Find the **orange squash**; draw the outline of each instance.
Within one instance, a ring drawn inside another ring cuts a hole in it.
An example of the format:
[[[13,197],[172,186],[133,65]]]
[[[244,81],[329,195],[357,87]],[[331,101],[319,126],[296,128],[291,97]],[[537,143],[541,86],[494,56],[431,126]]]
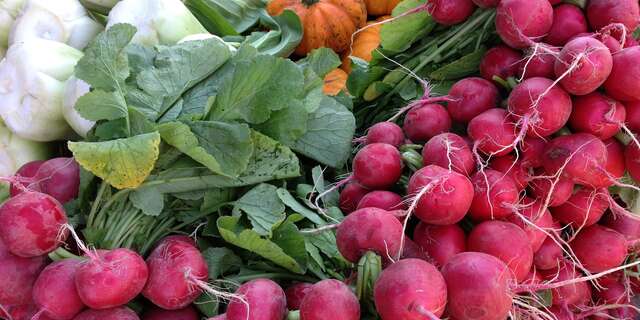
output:
[[[273,16],[281,14],[286,9],[292,10],[300,17],[303,27],[303,38],[300,44],[294,52],[298,55],[304,56],[314,49],[322,47],[328,47],[339,53],[348,49],[351,41],[351,35],[358,29],[365,25],[367,16],[365,4],[362,0],[271,0],[267,7],[268,13]]]
[[[390,15],[395,7],[403,0],[364,0],[367,10],[368,14],[373,16]]]
[[[346,89],[346,84],[348,76],[344,70],[338,68],[333,70],[326,75],[324,79],[323,92],[327,95],[334,96],[341,92],[341,91]]]
[[[375,23],[383,21],[391,17],[389,16],[383,16],[374,21],[369,21],[366,28],[357,33],[353,38],[353,43],[350,54],[346,51],[343,55],[341,68],[350,74],[351,70],[351,60],[348,56],[352,56],[360,58],[366,61],[371,61],[373,51],[379,46],[381,41],[380,32],[382,24],[370,26]]]

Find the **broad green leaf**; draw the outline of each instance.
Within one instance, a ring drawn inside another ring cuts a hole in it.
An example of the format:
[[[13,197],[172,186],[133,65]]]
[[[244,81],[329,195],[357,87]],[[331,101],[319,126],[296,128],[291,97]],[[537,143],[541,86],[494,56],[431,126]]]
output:
[[[381,47],[386,51],[396,53],[402,52],[409,48],[413,42],[423,37],[431,31],[436,25],[436,24],[426,10],[407,15],[390,22],[383,24],[380,32],[381,40]],[[395,17],[420,5],[424,5],[424,0],[405,0],[398,5],[394,10],[392,15]]]
[[[368,62],[362,59],[355,57],[351,57],[352,71],[347,80],[347,86],[349,93],[356,97],[362,97],[371,84],[385,75],[388,71],[381,67],[374,66],[370,66]]]
[[[337,68],[341,65],[341,61],[339,56],[332,50],[328,48],[319,48],[321,49],[316,49],[310,52],[308,56],[304,59],[298,62],[302,67],[307,68],[311,68],[318,76],[322,78],[328,74],[331,71]]]
[[[245,194],[234,203],[234,211],[238,210],[244,212],[251,222],[254,231],[261,235],[267,236],[271,236],[272,230],[283,222],[286,218],[285,211],[285,206],[278,196],[276,187],[268,184],[260,184]]]
[[[139,209],[145,214],[151,216],[157,216],[161,214],[164,207],[164,195],[159,192],[153,188],[142,188],[144,189],[135,190],[129,197],[129,198],[134,206]]]
[[[128,115],[127,103],[121,93],[116,91],[112,92],[103,91],[98,89],[90,92],[80,97],[76,103],[75,108],[83,118],[93,121],[106,120],[113,120],[127,117]]]
[[[240,266],[242,266],[242,260],[228,248],[224,247],[212,248],[208,248],[202,252],[202,254],[206,261],[209,269],[209,279],[214,281],[228,272],[232,272],[240,270]]]
[[[430,73],[430,78],[434,80],[455,80],[477,73],[481,61],[486,51],[484,48],[479,49],[458,59]]]
[[[217,223],[219,231],[224,240],[231,244],[252,252],[294,273],[303,274],[306,270],[295,258],[286,253],[284,249],[272,241],[262,238],[257,232],[245,228],[239,224],[239,217],[235,217],[225,216],[218,219]],[[295,242],[294,239],[282,239],[289,246]],[[301,245],[304,251],[304,237],[299,245]],[[292,251],[297,253],[297,249]]]
[[[345,163],[351,154],[351,147],[352,141],[355,131],[355,119],[352,113],[343,106],[333,99],[329,97],[325,97],[322,101],[321,106],[314,113],[310,115],[307,125],[307,133],[296,142],[293,149],[323,164],[333,167],[339,167]]]
[[[316,234],[311,234],[304,236],[308,241],[316,247],[325,255],[331,258],[337,258],[341,256],[337,248],[336,237],[333,231],[329,230]]]
[[[212,318],[218,315],[219,303],[219,297],[213,297],[207,293],[202,293],[196,300],[193,304],[201,313],[207,317]]]
[[[295,259],[304,271],[306,269],[307,261],[307,255],[304,236],[299,231],[295,224],[290,221],[286,221],[274,230],[272,240],[275,243],[289,256]]]
[[[272,113],[270,119],[260,125],[254,125],[255,129],[284,144],[290,146],[294,145],[296,140],[302,137],[307,131],[307,123],[309,116],[307,111],[301,104],[284,109],[276,111]]]
[[[280,200],[288,207],[295,212],[300,214],[314,223],[320,225],[322,225],[326,223],[318,214],[301,204],[293,197],[289,191],[283,188],[277,188],[277,194]]]
[[[205,166],[215,173],[231,177],[237,176],[245,170],[253,151],[253,144],[248,126],[243,124],[233,124],[221,122],[203,121],[172,122],[162,124],[158,127],[163,140]]]
[[[261,13],[264,9],[266,5],[266,1],[262,0],[187,0],[186,5],[190,7],[197,17],[199,15],[208,20],[215,18],[215,21],[203,21],[203,25],[211,24],[209,32],[224,31],[223,35],[233,35],[245,32],[249,28],[257,23]]]
[[[116,91],[122,85],[129,75],[129,70],[127,54],[124,50],[131,40],[136,32],[136,28],[128,24],[116,24],[97,36],[89,45],[85,51],[84,57],[78,62],[75,72],[76,76],[91,85],[94,89],[98,89],[108,91]]]
[[[204,195],[203,202],[199,210],[204,213],[208,213],[217,211],[220,208],[234,199],[235,190],[231,188],[214,188],[206,191]]]
[[[274,17],[270,16],[266,11],[261,11],[260,18],[261,25],[270,30],[265,32],[257,31],[247,36],[244,43],[252,46],[257,49],[260,53],[265,54],[282,57],[287,57],[292,54],[301,41],[303,34],[303,28],[299,16],[292,11],[286,10],[281,14]]]
[[[74,157],[79,164],[86,169],[118,189],[135,188],[142,184],[152,171],[159,154],[160,134],[156,132],[152,133],[144,134],[129,138],[100,142],[69,142],[68,147],[73,153]]]

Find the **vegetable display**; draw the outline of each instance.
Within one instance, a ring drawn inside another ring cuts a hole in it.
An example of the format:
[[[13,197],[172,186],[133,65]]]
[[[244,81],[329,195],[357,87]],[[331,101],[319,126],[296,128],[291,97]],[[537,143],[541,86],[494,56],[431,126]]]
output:
[[[634,319],[640,316],[640,167],[639,66],[640,6],[637,1],[459,0],[107,0],[0,0],[0,200],[0,319],[13,320],[375,320]]]

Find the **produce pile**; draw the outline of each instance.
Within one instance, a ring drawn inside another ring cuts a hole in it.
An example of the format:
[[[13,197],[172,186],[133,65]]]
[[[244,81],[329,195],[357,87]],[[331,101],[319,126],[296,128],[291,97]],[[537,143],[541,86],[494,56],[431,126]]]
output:
[[[636,293],[640,292],[640,137],[640,44],[640,4],[634,0],[185,0],[0,0],[0,118],[0,179],[3,188],[0,209],[0,318],[11,320],[197,320],[381,320],[636,319],[640,314]]]

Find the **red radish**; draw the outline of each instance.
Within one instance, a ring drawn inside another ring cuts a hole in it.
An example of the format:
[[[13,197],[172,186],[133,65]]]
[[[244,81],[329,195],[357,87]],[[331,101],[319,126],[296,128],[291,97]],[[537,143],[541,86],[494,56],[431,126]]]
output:
[[[605,89],[608,95],[617,100],[633,102],[636,101],[640,101],[640,82],[636,80],[640,77],[640,66],[637,62],[640,58],[640,46],[636,46],[634,47],[626,48],[615,54],[613,58],[613,68],[609,77],[604,84]]]
[[[570,199],[573,193],[574,188],[574,184],[571,180],[564,178],[546,177],[543,170],[536,170],[536,174],[543,177],[536,178],[530,181],[529,185],[533,196],[541,202],[546,204],[547,207],[556,207],[562,205]]]
[[[73,320],[139,320],[137,314],[130,309],[126,307],[116,307],[118,308],[99,310],[94,310],[88,309],[76,316]]]
[[[472,0],[476,5],[482,8],[496,7],[498,5],[499,1],[500,0]]]
[[[27,305],[10,306],[3,308],[7,310],[0,309],[0,318],[4,319],[15,320],[32,320],[38,313],[37,307],[32,304],[25,304]],[[37,320],[53,320],[45,315],[40,313]]]
[[[626,123],[627,127],[631,130],[637,133],[640,132],[640,100],[635,102],[629,102],[625,103],[626,113],[627,111]]]
[[[407,114],[404,120],[403,130],[408,138],[414,142],[425,142],[437,135],[450,130],[451,126],[451,119],[445,108],[439,104],[426,104],[426,105],[414,107]]]
[[[80,171],[78,163],[72,158],[55,158],[46,161],[42,164],[34,177],[40,187],[42,192],[52,196],[63,204],[77,197],[79,191],[80,177]]]
[[[553,48],[549,48],[542,52],[537,48],[532,49],[529,49],[525,55],[525,60],[521,63],[519,72],[522,78],[525,79],[537,77],[550,78],[555,78],[554,67],[558,50]]]
[[[473,186],[467,177],[461,174],[443,168],[435,165],[430,165],[421,169],[414,173],[409,182],[408,189],[408,194],[415,197],[415,210],[413,211],[420,220],[430,224],[443,225],[447,225],[456,223],[463,219],[470,207],[473,197]]]
[[[442,274],[447,284],[448,300],[447,310],[450,317],[457,319],[469,319],[470,315],[475,320],[501,320],[506,319],[512,307],[512,297],[510,287],[515,281],[513,275],[506,265],[499,259],[487,254],[475,252],[465,252],[452,257],[442,270]]]
[[[588,32],[589,27],[585,16],[579,7],[569,4],[563,4],[554,8],[553,17],[553,24],[544,40],[551,45],[556,46],[563,46],[573,37],[579,34]]]
[[[518,282],[523,281],[527,276],[533,264],[533,250],[527,234],[519,227],[512,223],[500,221],[486,221],[474,227],[467,240],[467,249],[470,251],[486,253],[496,257],[503,261],[510,268]],[[509,241],[504,240],[509,239]]]
[[[289,310],[299,310],[302,301],[306,295],[312,288],[313,284],[309,283],[297,283],[288,287],[285,291],[287,306]]]
[[[50,196],[39,192],[24,192],[6,201],[0,208],[0,237],[10,252],[20,257],[32,257],[44,255],[56,249],[69,233],[63,231],[62,226],[68,222],[64,209],[57,200]]]
[[[613,317],[614,319],[627,320],[633,320],[637,319],[638,315],[638,311],[633,307],[620,307],[622,308],[618,308],[610,310],[609,311],[609,315]]]
[[[568,307],[564,306],[552,305],[554,306],[549,307],[549,312],[555,317],[552,319],[559,320],[576,320],[575,315]]]
[[[508,218],[509,221],[519,226],[525,231],[531,245],[533,252],[536,252],[541,247],[549,232],[548,229],[550,229],[554,226],[554,222],[550,212],[545,207],[543,211],[543,207],[541,201],[535,201],[532,199],[525,199],[524,204],[526,206],[519,211],[521,217],[513,215]],[[523,218],[526,218],[528,222],[523,221]],[[539,229],[543,229],[548,232],[545,232]]]
[[[527,167],[536,168],[542,167],[542,155],[546,147],[546,140],[538,137],[526,137],[521,144],[520,148],[523,165]]]
[[[343,212],[347,214],[352,212],[356,210],[359,203],[364,196],[370,192],[370,191],[362,186],[355,182],[350,182],[343,189],[340,194],[339,202],[340,208]]]
[[[221,314],[223,315],[219,315],[212,318],[209,318],[209,320],[227,320],[226,315],[227,314]]]
[[[513,48],[520,49],[533,46],[534,41],[532,39],[540,38],[546,35],[552,27],[553,21],[553,9],[548,0],[501,0],[497,10],[496,21],[496,29],[502,40],[508,45]]]
[[[499,92],[493,83],[482,78],[476,77],[462,79],[455,83],[450,90],[448,96],[451,100],[447,104],[447,109],[452,119],[458,122],[467,123],[481,113],[498,105]]]
[[[46,257],[42,256],[29,258],[25,258],[14,255],[10,253],[4,243],[0,240],[0,306],[26,305],[30,304],[33,285],[41,271],[45,267]]]
[[[614,230],[624,235],[628,241],[632,241],[640,239],[640,217],[638,217],[627,215],[618,215],[608,214],[604,216],[602,223],[605,226]]]
[[[594,92],[585,96],[576,97],[574,101],[574,109],[569,120],[570,127],[576,132],[583,132],[590,133],[603,140],[614,137],[620,130],[626,119],[626,112],[625,108],[621,103],[610,98],[598,92]]]
[[[503,173],[507,175],[512,178],[515,183],[518,190],[522,190],[526,188],[530,177],[529,168],[526,167],[522,161],[517,161],[514,155],[510,154],[508,155],[494,158],[491,162],[489,166],[490,168]]]
[[[638,46],[640,45],[640,42],[636,39],[632,37],[631,37],[627,39],[626,40],[624,47],[624,48],[628,48]]]
[[[535,267],[539,270],[549,270],[557,268],[559,263],[563,257],[563,250],[551,237],[547,237],[544,241],[542,245],[534,254],[534,263]]]
[[[169,237],[162,240],[146,260],[149,272],[149,278],[142,292],[143,295],[157,306],[169,310],[181,309],[192,303],[202,292],[198,285],[201,281],[206,281],[208,274],[207,264],[199,250],[191,244],[181,239],[173,237]]]
[[[549,3],[554,6],[559,4],[563,1],[561,0],[549,0]]]
[[[132,250],[122,248],[111,250],[101,250],[94,254],[89,255],[89,259],[80,266],[76,274],[75,280],[78,293],[85,305],[93,309],[106,309],[115,307],[129,303],[134,298],[141,292],[144,287],[149,275],[149,271],[142,257]]]
[[[401,259],[420,259],[428,262],[432,262],[430,257],[427,255],[422,247],[406,236],[405,235],[403,243],[403,250],[402,254]]]
[[[481,152],[495,156],[502,156],[511,152],[515,146],[516,136],[516,129],[514,124],[508,117],[507,111],[503,109],[495,108],[484,112],[472,119],[467,128],[469,136],[477,146]]]
[[[603,302],[607,304],[619,304],[628,303],[628,298],[627,298],[625,285],[619,282],[614,282],[609,284],[603,285],[605,284],[599,283],[605,288],[599,291],[595,291],[595,295]]]
[[[509,111],[518,117],[518,122],[522,128],[526,130],[529,136],[545,137],[551,135],[559,130],[566,124],[570,117],[572,109],[572,104],[570,96],[561,88],[554,85],[553,81],[545,78],[531,78],[524,81],[515,87],[511,93],[508,101]]]
[[[365,208],[356,211],[347,216],[340,224],[337,230],[336,239],[337,247],[344,258],[355,263],[368,251],[374,251],[385,259],[390,256],[395,256],[400,250],[401,243],[402,239],[403,227],[396,217],[381,209],[373,208]]]
[[[489,81],[494,81],[493,77],[498,77],[504,80],[517,75],[519,71],[520,64],[522,60],[522,55],[520,52],[505,46],[499,45],[487,51],[480,64],[480,72],[483,78]]]
[[[285,294],[281,287],[273,281],[268,279],[256,279],[245,283],[238,288],[236,294],[243,297],[247,301],[231,300],[226,311],[226,319],[231,320],[280,320],[286,317],[286,307],[287,307]]]
[[[573,228],[587,227],[593,225],[598,222],[606,210],[609,206],[606,196],[594,190],[586,188],[581,188],[572,195],[566,203],[551,209],[552,215],[561,222],[565,224],[571,224]]]
[[[372,191],[363,197],[359,203],[357,209],[368,208],[370,207],[382,209],[387,211],[400,210],[405,209],[405,206],[402,202],[403,200],[401,196],[395,193],[388,191]]]
[[[593,273],[597,273],[617,267],[623,263],[627,256],[627,242],[624,236],[616,231],[596,224],[583,229],[578,233],[570,244],[571,247],[576,256],[586,269]]]
[[[330,279],[321,281],[315,284],[304,298],[300,307],[300,320],[324,320],[328,319],[337,320],[360,320],[360,308],[358,300],[349,287],[345,284],[337,280]]]
[[[605,82],[611,73],[613,64],[613,60],[610,50],[601,42],[591,37],[578,37],[568,42],[561,51],[558,59],[555,64],[555,73],[558,78],[561,78],[560,83],[565,90],[574,95],[585,95],[595,91]]]
[[[467,176],[471,175],[475,170],[475,163],[472,152],[466,141],[461,137],[453,133],[444,133],[431,138],[425,145],[422,152],[424,166],[435,165],[452,170]]]
[[[640,8],[637,1],[633,0],[590,0],[586,9],[589,22],[593,29],[598,30],[612,23],[621,23],[625,25],[627,29],[632,31],[635,30],[640,22]]]
[[[631,176],[635,181],[640,181],[640,149],[636,143],[632,142],[626,146],[625,153],[625,163],[627,170]],[[0,228],[1,231],[1,225]]]
[[[414,231],[413,236],[414,241],[425,250],[426,254],[432,259],[436,266],[441,267],[448,263],[449,259],[459,253],[466,251],[466,236],[461,227],[456,224],[442,226],[430,225],[420,222]]]
[[[390,187],[398,181],[402,172],[402,161],[400,153],[398,149],[388,144],[378,143],[373,143],[365,146],[357,153],[353,160],[353,177],[361,186],[371,189],[382,189]]]
[[[519,192],[513,179],[503,173],[489,169],[482,172],[476,173],[472,178],[474,189],[473,201],[469,211],[469,216],[476,221],[482,221],[506,218],[514,213],[514,208],[518,201],[519,197]]]
[[[392,122],[381,122],[375,124],[368,129],[365,139],[366,144],[379,143],[384,143],[389,144],[395,147],[400,147],[404,142],[405,138],[404,133],[401,127],[396,124]]]
[[[10,194],[12,197],[22,192],[26,188],[32,191],[36,191],[41,192],[40,187],[34,178],[41,165],[46,161],[40,160],[38,161],[34,161],[27,163],[20,168],[18,170],[14,175],[17,181],[11,185]]]
[[[612,180],[606,175],[607,151],[605,144],[599,139],[591,134],[583,133],[574,134],[557,137],[549,142],[543,156],[543,164],[546,172],[550,174],[560,173],[562,177],[572,180],[574,183],[598,188],[612,186]]]
[[[429,0],[428,10],[430,14],[437,23],[444,25],[454,25],[465,21],[473,13],[475,6],[471,0]]]
[[[447,286],[442,275],[436,267],[422,260],[416,259],[405,259],[394,263],[383,271],[374,286],[374,296],[376,309],[382,320],[411,319],[429,319],[433,316],[440,317],[444,313],[447,302]]]
[[[159,308],[155,307],[147,312],[143,315],[142,320],[199,320],[200,316],[193,306],[189,306],[185,308],[177,310],[166,310]]]
[[[615,138],[611,138],[604,141],[607,149],[607,158],[606,171],[615,179],[620,179],[624,174],[626,170],[625,165],[625,161],[624,152],[625,146],[616,139]]]
[[[75,284],[75,277],[78,269],[82,262],[80,259],[66,259],[60,261],[54,262],[46,267],[39,276],[34,285],[33,294],[33,298],[34,302],[44,315],[56,320],[67,320],[72,319],[86,307],[77,292]]]
[[[552,297],[552,304],[559,306],[567,305],[572,307],[577,306],[585,306],[591,299],[591,290],[589,284],[583,281],[578,281],[556,288],[551,289]],[[569,261],[559,261],[560,267],[554,270],[546,271],[544,275],[547,280],[553,279],[556,282],[561,282],[582,277],[582,275]]]

